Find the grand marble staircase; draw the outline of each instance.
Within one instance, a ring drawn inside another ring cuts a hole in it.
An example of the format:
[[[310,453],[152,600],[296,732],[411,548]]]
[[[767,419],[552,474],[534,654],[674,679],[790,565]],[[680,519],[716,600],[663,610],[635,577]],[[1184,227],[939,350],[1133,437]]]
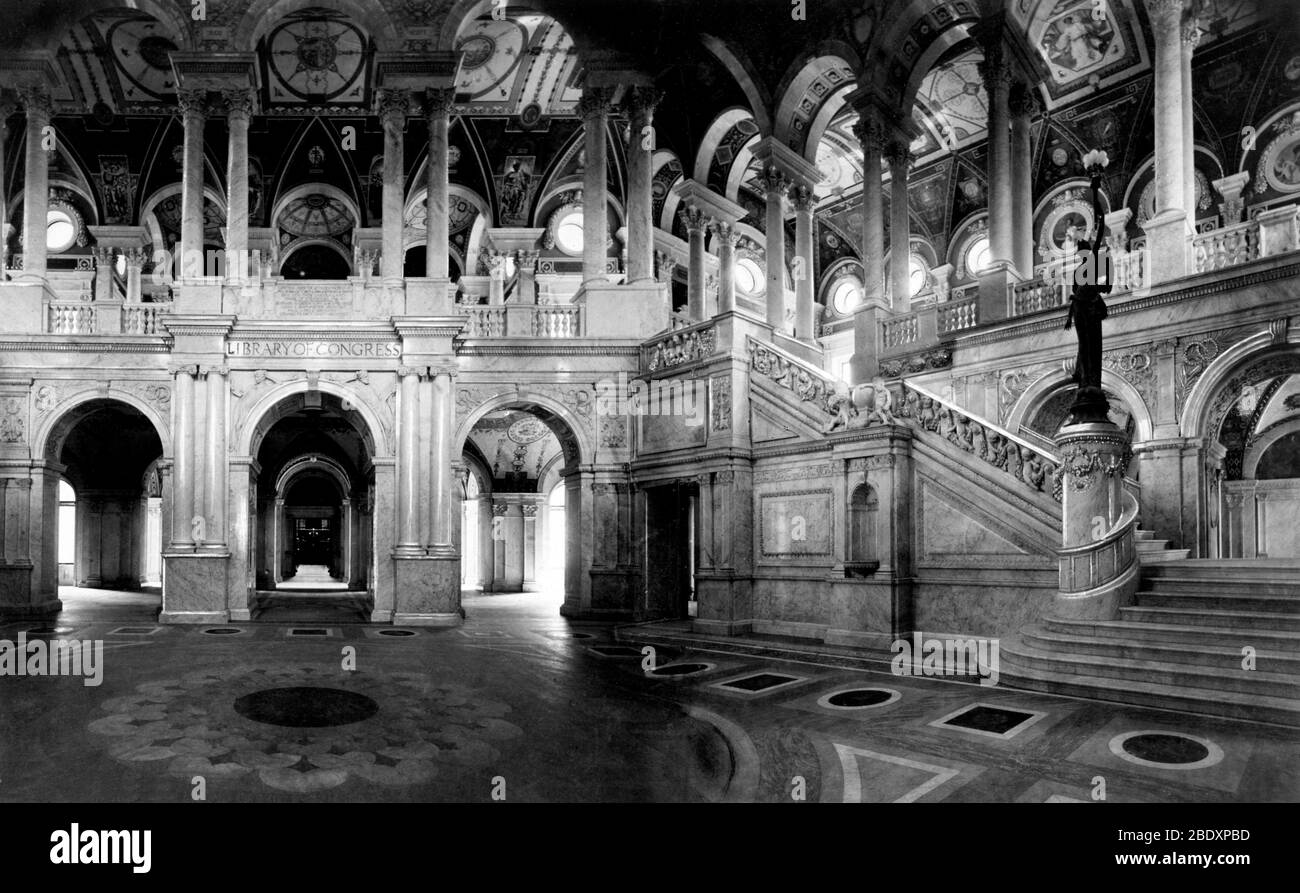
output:
[[[1013,686],[1110,701],[1300,727],[1300,561],[1259,559],[1237,560],[1188,559],[1184,550],[1169,550],[1146,531],[1142,542],[1155,544],[1140,552],[1142,582],[1133,605],[1121,608],[1118,620],[1065,620],[1045,618],[1001,643],[1002,679]]]

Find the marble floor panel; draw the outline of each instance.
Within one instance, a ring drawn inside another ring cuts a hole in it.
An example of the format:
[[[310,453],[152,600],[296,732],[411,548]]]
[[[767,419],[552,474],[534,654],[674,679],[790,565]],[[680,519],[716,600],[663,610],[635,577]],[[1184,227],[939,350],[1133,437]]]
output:
[[[1300,731],[974,685],[738,654],[657,647],[651,661],[640,647],[622,644],[609,624],[570,622],[558,615],[558,600],[549,592],[465,597],[466,623],[458,629],[250,622],[196,626],[160,626],[152,619],[158,595],[64,589],[65,611],[55,619],[0,624],[0,641],[79,639],[102,643],[101,684],[74,675],[0,676],[0,801],[185,801],[202,776],[208,801],[486,801],[502,789],[510,801],[1027,802],[1220,802],[1300,801]]]

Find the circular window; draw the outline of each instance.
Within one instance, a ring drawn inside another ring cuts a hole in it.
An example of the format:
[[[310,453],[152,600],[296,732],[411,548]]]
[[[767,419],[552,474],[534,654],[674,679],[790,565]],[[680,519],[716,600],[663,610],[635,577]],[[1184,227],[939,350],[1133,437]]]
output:
[[[928,268],[922,259],[916,255],[912,255],[909,262],[909,274],[910,296],[914,297],[923,291],[928,284],[929,276]]]
[[[75,242],[77,235],[77,227],[70,215],[61,210],[50,210],[47,216],[47,249],[52,252],[61,252],[69,248]]]
[[[837,314],[848,315],[861,303],[863,292],[860,282],[854,277],[849,276],[842,279],[834,288],[832,295],[832,304]]]
[[[990,265],[991,255],[988,236],[979,236],[969,243],[965,253],[964,262],[965,269],[969,275],[977,275],[985,270]]]
[[[573,255],[582,253],[584,246],[584,235],[582,215],[581,210],[573,210],[564,215],[556,224],[555,239],[557,246],[566,253]]]
[[[737,290],[746,295],[753,296],[761,294],[765,291],[764,280],[764,272],[760,268],[756,261],[751,258],[746,257],[739,260],[735,265],[734,282]]]

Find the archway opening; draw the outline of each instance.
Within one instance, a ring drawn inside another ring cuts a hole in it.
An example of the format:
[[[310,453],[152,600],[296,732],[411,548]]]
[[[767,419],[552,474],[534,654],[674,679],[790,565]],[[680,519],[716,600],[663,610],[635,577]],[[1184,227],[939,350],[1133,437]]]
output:
[[[1215,401],[1212,424],[1217,423],[1216,446],[1210,458],[1222,460],[1208,475],[1209,502],[1221,518],[1218,544],[1224,558],[1300,558],[1300,374],[1287,374],[1291,368],[1264,364],[1248,369],[1228,383]]]
[[[571,531],[567,477],[577,471],[577,448],[571,431],[560,419],[536,406],[520,406],[490,411],[477,420],[465,440],[462,460],[470,469],[475,488],[462,505],[462,541],[474,541],[474,548],[463,548],[463,562],[475,561],[477,569],[462,576],[484,592],[538,592],[541,600],[559,602],[577,583],[566,577],[571,548],[576,547],[576,530]]]
[[[358,412],[333,394],[309,391],[290,396],[276,405],[261,422],[254,446],[258,469],[251,484],[257,507],[252,566],[256,594],[254,608],[257,619],[268,619],[266,612],[291,606],[274,593],[306,593],[343,598],[335,607],[368,615],[373,605],[374,560],[373,537],[374,473],[374,443]]]
[[[46,458],[60,475],[44,487],[42,500],[46,516],[55,519],[53,548],[44,550],[43,578],[59,588],[59,597],[69,608],[82,598],[90,609],[157,611],[162,551],[162,484],[158,464],[164,452],[161,440],[152,422],[140,410],[120,401],[104,398],[83,403],[56,423],[46,446]],[[121,591],[149,591],[144,599],[125,595]],[[117,590],[113,595],[88,593],[84,590]]]
[[[350,264],[339,252],[330,247],[322,245],[307,245],[296,250],[286,258],[281,267],[281,275],[287,280],[309,279],[314,280],[340,280],[348,278],[351,274]]]

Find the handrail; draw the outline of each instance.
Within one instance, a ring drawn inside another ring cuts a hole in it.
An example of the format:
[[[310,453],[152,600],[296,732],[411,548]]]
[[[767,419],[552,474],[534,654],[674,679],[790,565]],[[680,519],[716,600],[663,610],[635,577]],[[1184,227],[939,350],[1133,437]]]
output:
[[[830,401],[842,383],[824,370],[792,355],[780,348],[749,336],[745,339],[747,347],[751,354],[751,369],[767,376],[778,385],[793,392],[803,402],[812,402],[822,412],[834,414],[835,410]]]
[[[1051,452],[1028,442],[997,425],[979,418],[920,386],[904,380],[902,405],[895,413],[900,416],[913,419],[917,425],[928,431],[941,435],[951,443],[1038,491],[1047,493],[1057,502],[1061,501],[1059,470],[1061,460]]]
[[[1132,586],[1137,564],[1135,537],[1139,507],[1137,501],[1127,489],[1121,489],[1123,509],[1113,528],[1104,536],[1096,541],[1058,549],[1058,588],[1061,595],[1076,601],[1083,596],[1100,596],[1119,590],[1121,586]],[[1109,552],[1111,560],[1104,560]]]

